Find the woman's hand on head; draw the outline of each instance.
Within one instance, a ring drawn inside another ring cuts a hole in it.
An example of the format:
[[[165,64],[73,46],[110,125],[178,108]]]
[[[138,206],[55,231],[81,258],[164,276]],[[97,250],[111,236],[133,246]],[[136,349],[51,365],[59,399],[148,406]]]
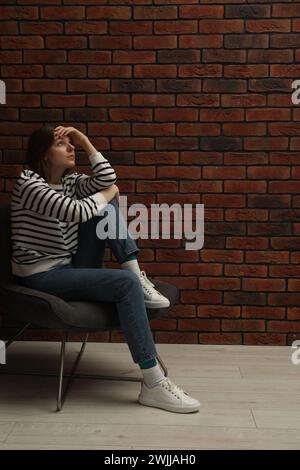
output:
[[[67,136],[69,137],[73,144],[73,145],[78,146],[83,148],[86,144],[88,140],[87,136],[77,129],[73,127],[71,127],[57,126],[54,130],[54,134],[56,138],[58,137]]]

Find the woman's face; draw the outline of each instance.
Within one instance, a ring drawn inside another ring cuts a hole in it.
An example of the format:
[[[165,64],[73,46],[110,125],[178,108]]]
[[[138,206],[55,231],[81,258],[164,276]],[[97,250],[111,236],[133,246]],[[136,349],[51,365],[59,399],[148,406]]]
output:
[[[44,158],[47,166],[52,171],[64,171],[75,166],[75,148],[68,136],[64,136],[60,137],[55,136],[54,142]]]

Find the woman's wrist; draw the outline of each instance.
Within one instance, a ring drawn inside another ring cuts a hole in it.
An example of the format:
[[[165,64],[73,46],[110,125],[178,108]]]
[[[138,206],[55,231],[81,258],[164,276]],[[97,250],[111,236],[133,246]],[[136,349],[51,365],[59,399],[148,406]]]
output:
[[[86,138],[82,143],[82,145],[81,145],[84,151],[89,155],[95,154],[97,152],[96,148],[92,145],[88,138]]]

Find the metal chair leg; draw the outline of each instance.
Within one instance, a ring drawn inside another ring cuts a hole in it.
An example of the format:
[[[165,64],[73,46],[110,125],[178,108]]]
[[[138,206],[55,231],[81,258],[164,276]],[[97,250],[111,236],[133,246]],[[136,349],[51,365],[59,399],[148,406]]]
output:
[[[57,411],[61,411],[63,405],[69,389],[73,380],[76,375],[75,373],[84,351],[89,334],[87,333],[83,342],[80,350],[72,367],[70,374],[64,376],[64,370],[65,348],[68,336],[69,334],[65,333],[61,344],[60,363],[59,376],[59,380],[57,396]],[[62,394],[62,388],[63,378],[68,376],[68,380],[64,390]]]
[[[31,324],[32,323],[28,323],[18,331],[15,336],[14,336],[7,342],[6,343],[6,349],[14,342],[16,338],[20,336]]]
[[[157,359],[159,363],[163,370],[164,374],[167,378],[168,375],[168,372],[167,367],[166,367],[158,353],[157,354]]]

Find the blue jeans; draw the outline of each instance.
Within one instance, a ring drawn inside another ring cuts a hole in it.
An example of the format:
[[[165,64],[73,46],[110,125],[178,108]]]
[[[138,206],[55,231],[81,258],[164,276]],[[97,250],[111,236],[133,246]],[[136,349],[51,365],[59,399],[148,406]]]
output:
[[[67,301],[85,300],[92,301],[116,302],[120,324],[125,336],[134,362],[140,364],[156,357],[157,353],[147,314],[142,286],[136,274],[131,271],[123,269],[109,269],[103,268],[105,245],[106,240],[118,262],[122,263],[131,254],[140,252],[137,245],[130,235],[117,202],[113,199],[110,203],[116,208],[116,220],[126,231],[128,236],[124,239],[110,239],[100,240],[96,234],[96,225],[104,215],[96,216],[86,222],[79,225],[78,251],[72,257],[71,263],[25,277],[19,277],[20,283],[25,286],[50,293]]]

